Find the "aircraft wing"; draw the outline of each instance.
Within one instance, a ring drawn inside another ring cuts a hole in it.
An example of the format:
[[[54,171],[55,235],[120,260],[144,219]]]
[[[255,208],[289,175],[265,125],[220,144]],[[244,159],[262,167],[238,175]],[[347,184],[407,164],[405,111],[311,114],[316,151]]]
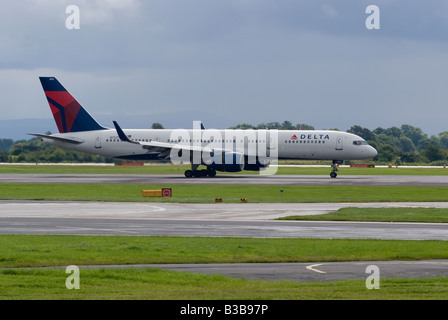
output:
[[[43,139],[47,139],[56,141],[68,143],[73,144],[80,144],[86,141],[83,140],[78,138],[72,137],[63,137],[51,135],[47,135],[34,133],[27,133],[30,135],[38,137]]]
[[[144,149],[154,152],[160,152],[160,153],[169,151],[173,149],[178,150],[182,150],[194,152],[205,152],[212,153],[217,151],[222,152],[226,150],[218,149],[213,149],[209,147],[204,147],[192,146],[188,144],[174,144],[155,141],[148,142],[138,141],[134,141],[130,139],[124,132],[115,120],[113,122],[119,137],[121,140],[130,143],[140,145]]]

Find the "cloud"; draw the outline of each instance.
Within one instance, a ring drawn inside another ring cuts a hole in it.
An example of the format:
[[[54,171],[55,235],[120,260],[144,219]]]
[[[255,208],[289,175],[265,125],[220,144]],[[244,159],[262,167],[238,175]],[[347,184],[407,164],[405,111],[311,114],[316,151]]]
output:
[[[78,8],[79,7],[82,14],[83,23],[87,25],[92,24],[96,25],[106,23],[113,23],[125,19],[134,18],[138,16],[141,4],[139,0],[104,0],[94,1],[84,0],[79,2]]]
[[[381,11],[381,30],[372,31],[365,28],[366,8],[372,2],[345,0],[222,0],[218,1],[202,0],[63,0],[28,0],[23,2],[13,1],[0,11],[0,74],[2,119],[27,116],[47,117],[47,109],[42,113],[42,96],[38,75],[54,75],[92,108],[92,113],[103,115],[125,112],[150,115],[162,111],[171,112],[175,118],[178,112],[215,112],[218,120],[224,113],[235,120],[253,123],[286,120],[308,122],[316,127],[338,127],[344,129],[353,124],[363,124],[373,129],[387,121],[401,123],[411,118],[433,130],[444,127],[442,118],[430,114],[441,114],[445,98],[443,85],[448,61],[446,4],[439,1],[375,0]],[[66,7],[73,4],[80,8],[81,30],[65,29]]]
[[[65,10],[68,6],[73,5],[77,6],[80,9],[83,25],[107,23],[121,18],[122,17],[129,18],[138,15],[141,4],[141,0],[64,0],[60,1],[48,0],[28,0],[25,8],[31,16],[50,17],[57,18],[57,20],[65,20],[67,17]]]
[[[338,11],[332,6],[327,4],[321,4],[320,6],[324,14],[329,18],[334,18],[339,16],[340,15]]]

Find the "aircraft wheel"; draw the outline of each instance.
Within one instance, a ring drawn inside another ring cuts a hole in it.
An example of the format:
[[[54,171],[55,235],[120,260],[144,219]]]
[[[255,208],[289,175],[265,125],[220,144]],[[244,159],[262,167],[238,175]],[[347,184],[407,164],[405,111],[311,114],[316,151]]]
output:
[[[193,172],[193,177],[197,178],[199,177],[203,177],[204,175],[203,170],[195,170],[191,171]]]
[[[330,175],[331,178],[336,178],[337,177],[337,173],[335,172],[331,172]]]
[[[184,173],[185,177],[189,178],[193,177],[193,171],[191,170],[186,170]]]
[[[209,169],[208,171],[207,169],[207,173],[209,177],[215,177],[216,175],[216,170],[212,169]]]

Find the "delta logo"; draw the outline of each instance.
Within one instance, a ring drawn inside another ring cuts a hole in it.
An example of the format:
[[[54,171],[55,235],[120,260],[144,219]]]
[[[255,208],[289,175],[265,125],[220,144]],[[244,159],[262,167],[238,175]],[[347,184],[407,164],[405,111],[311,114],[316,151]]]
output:
[[[295,134],[290,138],[293,140],[297,140],[298,138]]]

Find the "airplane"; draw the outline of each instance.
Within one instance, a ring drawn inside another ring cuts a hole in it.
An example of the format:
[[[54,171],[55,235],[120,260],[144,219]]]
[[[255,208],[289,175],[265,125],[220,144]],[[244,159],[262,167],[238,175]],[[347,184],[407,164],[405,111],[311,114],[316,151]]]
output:
[[[332,130],[224,130],[208,129],[200,122],[193,122],[193,129],[122,129],[117,122],[113,120],[114,128],[107,128],[98,123],[62,85],[55,77],[39,77],[46,97],[55,120],[59,133],[49,135],[34,133],[29,133],[55,146],[110,158],[130,160],[170,160],[174,163],[191,163],[191,170],[185,170],[184,177],[215,177],[217,171],[223,172],[260,171],[267,170],[271,164],[284,159],[307,160],[332,160],[331,178],[336,178],[339,164],[346,160],[359,160],[375,158],[377,151],[362,138],[354,134]],[[202,165],[207,169],[197,170]]]

